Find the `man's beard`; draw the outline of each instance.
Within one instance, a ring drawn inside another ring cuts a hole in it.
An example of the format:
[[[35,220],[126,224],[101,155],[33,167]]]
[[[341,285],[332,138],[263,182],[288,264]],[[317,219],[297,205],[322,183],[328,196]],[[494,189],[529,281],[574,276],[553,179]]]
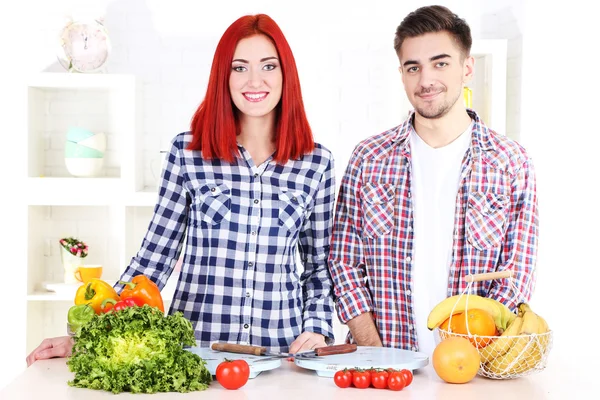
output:
[[[418,114],[424,118],[429,119],[438,119],[446,115],[450,110],[456,103],[461,96],[462,91],[459,91],[454,99],[447,100],[447,101],[437,107],[433,109],[425,109],[417,107],[415,109]],[[423,91],[420,93],[428,93],[428,91]],[[445,90],[441,91],[445,93]]]

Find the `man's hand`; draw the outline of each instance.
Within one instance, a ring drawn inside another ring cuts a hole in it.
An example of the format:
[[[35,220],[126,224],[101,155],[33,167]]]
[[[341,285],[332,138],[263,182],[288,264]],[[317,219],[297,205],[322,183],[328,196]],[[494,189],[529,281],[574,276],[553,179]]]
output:
[[[347,322],[347,324],[354,340],[359,346],[367,346],[382,347],[383,345],[376,327],[371,312],[360,315]]]
[[[316,348],[328,346],[326,345],[325,338],[323,335],[311,332],[305,331],[290,345],[289,352],[294,354],[299,352],[313,350]]]
[[[44,339],[41,344],[28,355],[26,359],[27,365],[28,367],[37,360],[48,359],[58,357],[67,357],[71,355],[73,344],[72,338],[69,336],[63,336],[54,338]]]

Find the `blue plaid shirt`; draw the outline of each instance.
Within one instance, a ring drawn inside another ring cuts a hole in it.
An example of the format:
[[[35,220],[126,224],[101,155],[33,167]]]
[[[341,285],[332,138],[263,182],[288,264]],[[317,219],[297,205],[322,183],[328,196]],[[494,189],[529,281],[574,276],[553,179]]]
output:
[[[290,344],[304,331],[323,334],[329,343],[334,340],[331,320],[333,308],[332,285],[327,266],[335,193],[334,161],[331,153],[318,143],[311,153],[280,166],[270,158],[259,166],[254,165],[249,153],[239,145],[240,155],[234,163],[217,160],[204,160],[198,151],[185,150],[192,137],[189,132],[179,134],[173,139],[166,163],[153,216],[141,247],[122,276],[126,281],[138,274],[146,274],[163,289],[186,242],[180,276],[169,313],[180,311],[193,323],[199,346],[207,346],[214,341],[218,341],[266,346],[274,351],[287,351]],[[297,250],[304,268],[300,275],[296,266]]]

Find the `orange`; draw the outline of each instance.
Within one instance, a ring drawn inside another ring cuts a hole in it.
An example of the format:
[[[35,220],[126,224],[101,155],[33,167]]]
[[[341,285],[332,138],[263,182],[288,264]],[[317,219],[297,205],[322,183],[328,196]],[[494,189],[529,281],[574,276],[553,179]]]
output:
[[[469,309],[465,317],[465,313],[458,313],[449,318],[440,326],[440,329],[447,331],[450,323],[450,330],[454,333],[465,335],[469,335],[469,340],[478,348],[482,348],[488,345],[494,338],[484,338],[473,336],[497,336],[498,332],[493,317],[486,311],[479,309]],[[467,328],[467,322],[468,324],[468,331]]]
[[[480,366],[480,356],[478,351],[469,340],[463,337],[449,337],[438,344],[434,350],[432,357],[432,364],[437,375],[443,380],[449,383],[466,383],[472,380],[476,375]]]

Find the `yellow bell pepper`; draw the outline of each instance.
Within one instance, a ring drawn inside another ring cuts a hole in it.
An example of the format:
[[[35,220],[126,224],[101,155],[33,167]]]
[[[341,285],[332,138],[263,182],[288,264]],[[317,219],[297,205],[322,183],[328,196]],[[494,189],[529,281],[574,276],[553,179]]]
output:
[[[81,285],[78,289],[75,296],[75,305],[88,304],[93,308],[96,314],[100,314],[103,312],[101,307],[102,303],[105,299],[110,298],[119,301],[120,297],[112,286],[100,279],[96,278],[92,279],[86,284]]]

